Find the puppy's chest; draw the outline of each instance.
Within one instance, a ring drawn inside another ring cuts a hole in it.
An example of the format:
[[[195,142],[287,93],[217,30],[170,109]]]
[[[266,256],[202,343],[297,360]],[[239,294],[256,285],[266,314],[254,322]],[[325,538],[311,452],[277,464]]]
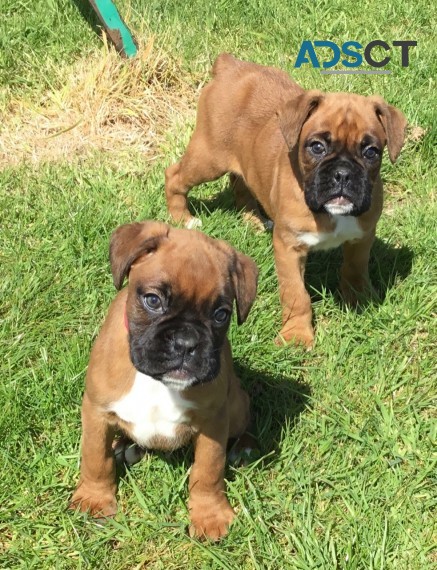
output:
[[[331,232],[298,232],[298,240],[309,247],[313,250],[325,250],[335,248],[347,241],[353,241],[362,238],[364,233],[355,217],[351,216],[332,216],[335,226]]]
[[[119,419],[128,424],[126,431],[138,445],[152,449],[172,449],[188,443],[194,430],[189,426],[190,416],[189,411],[195,408],[191,402],[187,401],[176,391],[170,389],[160,382],[147,375],[137,372],[131,390],[119,400],[112,403],[107,410],[115,413]]]

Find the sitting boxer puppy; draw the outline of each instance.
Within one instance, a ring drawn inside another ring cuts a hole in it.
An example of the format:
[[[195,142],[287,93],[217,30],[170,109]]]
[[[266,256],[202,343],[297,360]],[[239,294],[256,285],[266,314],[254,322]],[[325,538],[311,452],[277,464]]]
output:
[[[189,479],[189,506],[192,536],[217,539],[224,535],[235,515],[225,495],[224,474],[227,440],[243,433],[249,421],[249,400],[234,372],[230,345],[226,336],[235,299],[239,325],[245,321],[256,295],[258,271],[254,262],[222,241],[212,239],[199,232],[172,228],[163,223],[150,221],[121,226],[113,234],[110,247],[110,259],[115,288],[120,289],[127,275],[130,283],[115,298],[91,353],[82,408],[83,439],[80,481],[69,505],[97,516],[110,516],[116,513],[115,461],[112,445],[116,430],[120,430],[143,448],[171,451],[194,440],[195,456]]]
[[[253,208],[258,201],[274,223],[273,244],[283,310],[280,341],[295,341],[311,347],[314,339],[310,298],[304,286],[305,263],[309,249],[326,249],[343,245],[344,260],[341,272],[341,290],[346,303],[355,304],[371,290],[368,272],[369,256],[383,202],[381,178],[379,172],[385,144],[392,163],[397,158],[403,145],[406,121],[402,113],[377,96],[366,97],[354,94],[305,91],[281,70],[240,61],[227,54],[221,54],[213,66],[213,80],[203,89],[199,101],[196,127],[182,160],[166,169],[166,195],[169,212],[176,221],[184,221],[190,228],[200,223],[187,209],[187,194],[193,186],[215,179],[228,172],[232,173],[237,201]]]

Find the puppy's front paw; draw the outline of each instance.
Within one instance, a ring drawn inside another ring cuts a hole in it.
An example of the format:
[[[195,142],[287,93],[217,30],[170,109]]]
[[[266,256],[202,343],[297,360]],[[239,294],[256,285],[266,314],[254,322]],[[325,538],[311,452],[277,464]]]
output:
[[[225,498],[219,501],[206,505],[199,501],[198,506],[190,506],[190,514],[191,524],[189,530],[189,536],[202,539],[207,538],[213,540],[218,540],[227,534],[229,526],[235,517],[235,513]]]
[[[117,511],[117,504],[116,499],[112,492],[108,491],[97,495],[82,485],[80,485],[76,490],[69,504],[69,509],[78,510],[81,512],[89,512],[90,515],[96,518],[113,517]]]

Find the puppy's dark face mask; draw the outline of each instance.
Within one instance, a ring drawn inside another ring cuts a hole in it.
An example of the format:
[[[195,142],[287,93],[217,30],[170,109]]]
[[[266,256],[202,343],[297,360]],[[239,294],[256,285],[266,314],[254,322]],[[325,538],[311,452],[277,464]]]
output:
[[[129,286],[126,311],[131,361],[137,370],[163,382],[170,387],[181,390],[213,380],[220,371],[221,352],[230,322],[234,301],[236,302],[238,323],[244,322],[256,295],[257,268],[251,259],[237,252],[224,242],[211,239],[199,232],[172,228],[157,222],[124,225],[114,233],[111,242],[111,265],[116,287],[120,288],[125,276],[129,274]]]
[[[309,209],[315,213],[321,213],[325,212],[334,215],[347,215],[358,216],[366,212],[370,207],[371,203],[372,191],[380,166],[382,150],[380,141],[368,134],[364,135],[358,143],[354,144],[352,149],[348,149],[341,141],[333,139],[330,132],[312,133],[305,142],[304,149],[308,175],[304,181],[304,192],[305,200]],[[312,168],[307,168],[310,163]]]
[[[142,280],[136,284],[136,297],[129,321],[129,335],[130,353],[133,364],[138,370],[174,387],[187,387],[208,382],[216,377],[220,369],[220,356],[226,334],[229,327],[234,297],[230,287],[224,283],[222,292],[212,293],[210,298],[199,299],[183,293],[170,283],[152,284]],[[202,279],[202,274],[192,275],[192,279]]]
[[[289,148],[291,164],[303,188],[305,201],[309,209],[315,213],[327,213],[333,215],[346,215],[359,216],[370,209],[372,200],[372,190],[378,178],[384,146],[387,145],[389,155],[392,162],[396,160],[403,145],[406,120],[402,113],[379,97],[364,97],[356,94],[338,93],[328,94],[317,91],[308,91],[283,106],[278,113],[279,126]]]

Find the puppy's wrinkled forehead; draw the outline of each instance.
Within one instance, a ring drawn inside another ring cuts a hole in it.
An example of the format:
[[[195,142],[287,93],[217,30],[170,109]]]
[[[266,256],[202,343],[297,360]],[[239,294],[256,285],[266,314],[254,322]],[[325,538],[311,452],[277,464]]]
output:
[[[192,232],[192,235],[174,230],[169,236],[162,239],[157,250],[138,259],[133,265],[131,271],[131,278],[134,278],[136,283],[159,288],[162,284],[171,289],[172,295],[183,297],[187,300],[195,300],[196,304],[212,302],[220,295],[229,294],[229,257],[213,240],[207,240],[197,232]]]
[[[324,134],[329,136],[333,142],[341,141],[342,145],[351,148],[360,143],[367,134],[383,142],[385,138],[384,130],[376,114],[374,106],[367,97],[354,94],[334,93],[325,96],[315,112],[310,117],[304,126],[303,131],[304,138],[317,134]]]

